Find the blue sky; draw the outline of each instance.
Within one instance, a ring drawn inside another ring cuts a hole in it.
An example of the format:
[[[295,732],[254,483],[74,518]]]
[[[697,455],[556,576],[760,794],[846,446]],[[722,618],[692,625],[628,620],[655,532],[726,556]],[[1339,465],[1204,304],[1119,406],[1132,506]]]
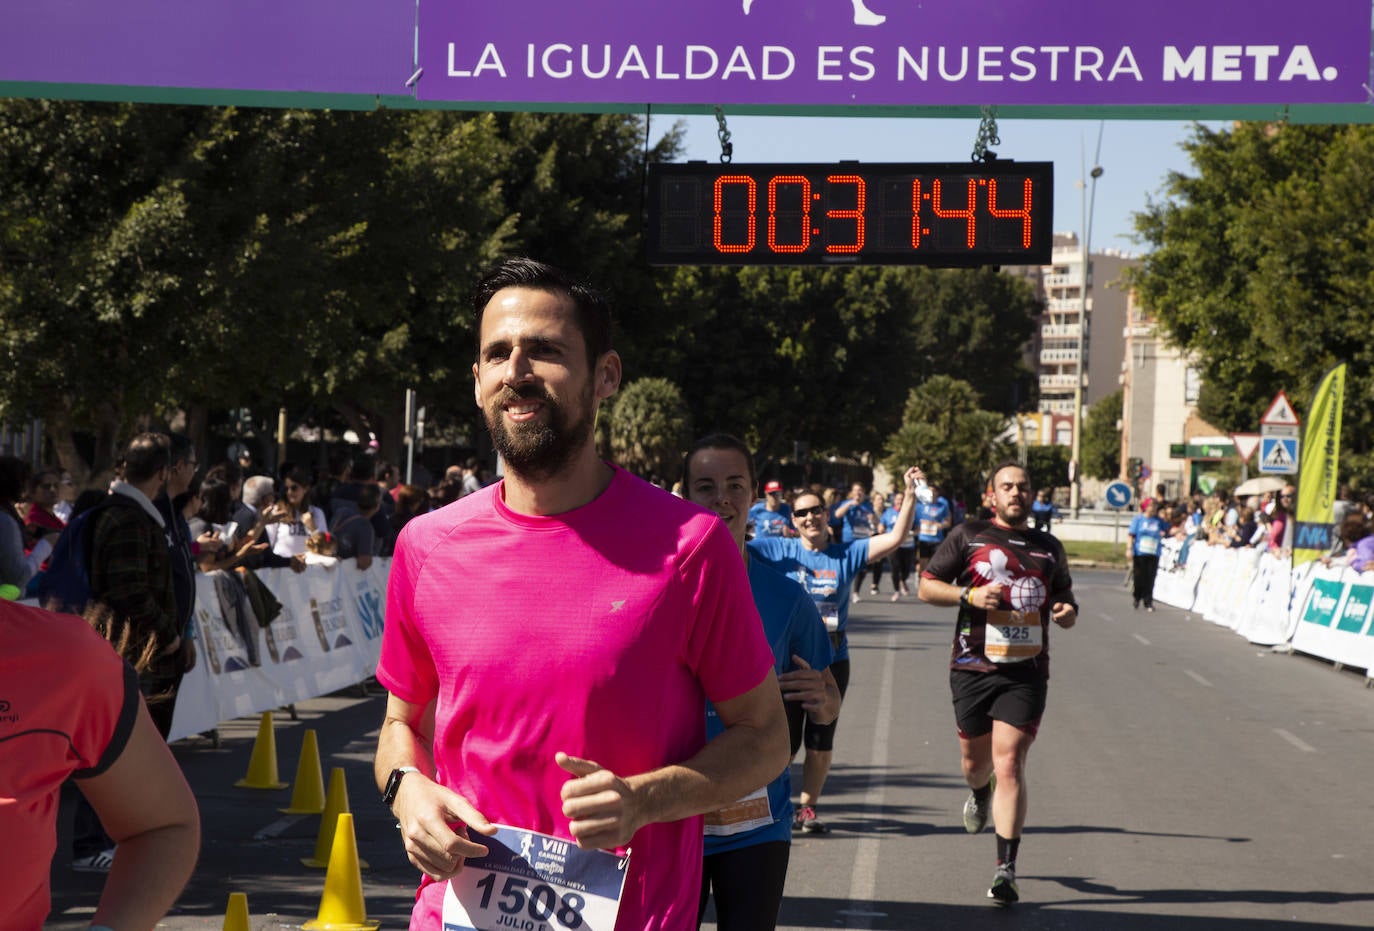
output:
[[[1055,166],[1055,231],[1081,231],[1084,203],[1078,182],[1093,165],[1100,127],[1102,132],[1100,164],[1104,172],[1097,182],[1093,206],[1091,245],[1093,251],[1113,247],[1129,252],[1143,252],[1145,247],[1133,241],[1132,213],[1145,209],[1148,195],[1158,196],[1169,170],[1194,173],[1179,144],[1190,135],[1191,122],[1126,121],[998,120],[1001,146],[993,147],[1000,157],[1025,161],[1052,161]],[[870,162],[955,162],[969,159],[978,126],[978,120],[816,117],[732,116],[726,115],[736,162],[829,162],[847,158]],[[718,161],[720,153],[715,116],[679,116],[687,127],[685,158]]]

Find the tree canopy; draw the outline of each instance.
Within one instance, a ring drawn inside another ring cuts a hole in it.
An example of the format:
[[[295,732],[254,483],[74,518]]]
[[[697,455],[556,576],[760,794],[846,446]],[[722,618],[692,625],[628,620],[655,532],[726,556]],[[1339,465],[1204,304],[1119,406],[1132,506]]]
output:
[[[1162,198],[1136,217],[1137,230],[1154,248],[1131,278],[1171,341],[1197,360],[1204,379],[1199,412],[1219,429],[1252,432],[1276,391],[1283,388],[1301,413],[1325,372],[1339,361],[1350,362],[1343,439],[1345,470],[1374,477],[1374,407],[1369,403],[1374,386],[1371,298],[1374,286],[1374,127],[1244,123],[1220,132],[1199,125],[1185,146],[1197,174],[1171,173]]]
[[[1008,419],[1004,414],[979,408],[978,393],[970,383],[944,375],[937,375],[910,391],[899,427],[886,441],[884,465],[893,475],[899,475],[910,465],[920,466],[933,482],[966,501],[978,501],[987,471],[1000,460],[1008,458],[1013,447],[1004,437]]]
[[[183,412],[203,431],[209,411],[335,408],[360,434],[377,433],[385,457],[400,457],[404,390],[417,389],[430,426],[473,439],[482,429],[471,399],[472,315],[466,299],[481,270],[503,255],[523,252],[575,271],[612,296],[627,384],[650,375],[679,385],[693,425],[737,432],[766,460],[787,455],[800,440],[816,454],[850,456],[878,448],[902,425],[902,403],[911,390],[944,375],[965,379],[978,408],[1006,414],[1034,403],[1034,376],[1021,357],[1040,309],[1030,285],[991,269],[857,268],[648,268],[642,259],[644,162],[677,157],[681,129],[672,129],[646,147],[644,121],[631,115],[293,111],[10,100],[0,107],[0,419],[43,417],[64,464],[80,477],[107,468],[132,428]],[[81,462],[71,436],[78,430],[97,436],[94,459]]]

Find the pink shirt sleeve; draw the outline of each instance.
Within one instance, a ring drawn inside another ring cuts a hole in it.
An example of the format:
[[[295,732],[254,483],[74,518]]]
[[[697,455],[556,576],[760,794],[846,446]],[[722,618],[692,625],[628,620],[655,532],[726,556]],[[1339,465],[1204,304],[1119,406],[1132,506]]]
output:
[[[684,563],[684,574],[689,585],[694,586],[693,601],[698,621],[690,630],[686,645],[687,662],[696,674],[708,698],[714,703],[736,698],[762,683],[773,666],[773,657],[749,587],[746,567],[732,538],[723,523],[715,522],[696,549]]]
[[[383,635],[377,671],[378,681],[401,700],[418,705],[427,705],[438,692],[438,676],[431,652],[416,625],[414,608],[415,578],[430,548],[418,546],[414,533],[407,533],[413,525],[406,525],[397,541],[388,581]]]

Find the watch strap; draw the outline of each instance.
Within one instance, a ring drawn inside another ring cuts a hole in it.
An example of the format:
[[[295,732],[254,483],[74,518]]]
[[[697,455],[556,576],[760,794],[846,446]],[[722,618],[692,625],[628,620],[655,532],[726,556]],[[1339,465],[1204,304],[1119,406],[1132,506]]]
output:
[[[394,802],[402,777],[408,773],[419,772],[419,768],[412,766],[402,766],[392,770],[388,778],[382,797],[383,804],[389,808]]]

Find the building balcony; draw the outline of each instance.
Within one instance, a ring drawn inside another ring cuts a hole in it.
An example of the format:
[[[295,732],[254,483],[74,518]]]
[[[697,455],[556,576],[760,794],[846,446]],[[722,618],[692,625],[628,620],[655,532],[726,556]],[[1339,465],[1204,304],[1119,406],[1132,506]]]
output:
[[[1071,324],[1046,324],[1041,326],[1041,336],[1043,340],[1064,339],[1077,339],[1081,337],[1082,327],[1076,323]]]
[[[1040,365],[1076,364],[1081,356],[1077,347],[1068,349],[1043,349],[1039,354]]]
[[[1046,300],[1046,311],[1053,314],[1069,314],[1078,315],[1082,310],[1083,305],[1081,298],[1076,297],[1072,298],[1050,298]],[[1091,312],[1093,308],[1093,297],[1089,294],[1086,308]]]
[[[1065,400],[1049,399],[1040,401],[1038,405],[1039,412],[1051,414],[1071,415],[1073,412],[1073,400]]]
[[[1053,288],[1082,288],[1084,278],[1080,271],[1061,274],[1049,274],[1044,276],[1042,280],[1043,286],[1048,289]]]
[[[1039,386],[1041,391],[1073,391],[1078,377],[1072,374],[1066,375],[1039,375]]]

